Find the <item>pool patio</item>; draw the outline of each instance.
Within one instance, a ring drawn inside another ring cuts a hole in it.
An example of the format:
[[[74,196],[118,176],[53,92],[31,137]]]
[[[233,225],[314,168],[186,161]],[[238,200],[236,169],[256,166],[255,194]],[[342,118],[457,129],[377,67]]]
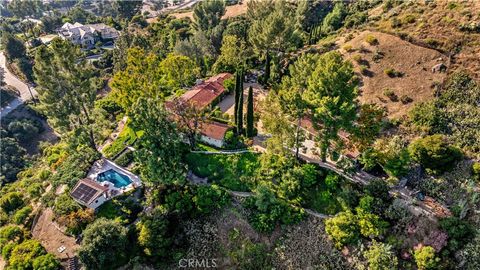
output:
[[[105,158],[102,158],[94,163],[87,176],[89,178],[93,180],[98,181],[97,179],[98,175],[110,170],[112,170],[118,173],[122,174],[126,176],[131,180],[130,184],[124,187],[119,188],[115,187],[110,181],[98,182],[103,185],[103,184],[108,185],[108,189],[109,189],[112,195],[119,195],[123,193],[137,188],[143,185],[139,177],[124,168]]]

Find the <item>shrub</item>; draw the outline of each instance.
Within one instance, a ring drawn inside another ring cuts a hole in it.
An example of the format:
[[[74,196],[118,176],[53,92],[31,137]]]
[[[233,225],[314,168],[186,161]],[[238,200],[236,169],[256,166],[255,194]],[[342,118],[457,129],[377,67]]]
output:
[[[337,189],[341,179],[339,175],[334,173],[329,173],[325,179],[325,184],[329,190],[333,191]]]
[[[439,222],[442,229],[448,233],[448,239],[449,237],[448,245],[449,249],[454,252],[460,249],[467,243],[475,236],[475,231],[473,226],[466,221],[460,219],[456,217],[449,217],[443,219]]]
[[[344,245],[356,242],[359,238],[359,229],[356,216],[349,211],[347,212],[342,212],[332,218],[326,219],[325,224],[325,230],[326,232],[334,242],[336,247],[339,248],[343,247]]]
[[[414,100],[410,97],[406,95],[402,95],[400,98],[400,100],[403,104],[407,104],[413,101]]]
[[[360,65],[360,71],[362,75],[366,75],[366,77],[369,73],[368,67],[364,65]]]
[[[357,54],[353,56],[352,55],[352,59],[358,63],[362,61],[362,59],[361,55]]]
[[[472,173],[474,177],[476,180],[480,180],[480,162],[476,162],[472,164]]]
[[[384,70],[384,73],[388,76],[392,78],[397,77],[402,77],[403,75],[403,73],[392,68],[388,68]]]
[[[201,214],[208,214],[212,212],[216,209],[222,208],[224,206],[229,203],[230,199],[229,194],[216,185],[212,185],[210,186],[200,186],[197,188],[195,196],[192,199],[196,206],[197,211]]]
[[[384,55],[384,53],[378,50],[377,50],[372,57],[372,60],[377,63],[382,59],[383,59]]]
[[[378,45],[378,40],[375,36],[371,35],[368,35],[365,39],[366,42],[371,45]]]
[[[353,52],[354,50],[355,49],[351,46],[353,45],[347,44],[342,47],[344,51],[345,50],[347,52]]]
[[[392,28],[397,28],[403,25],[402,24],[402,23],[398,18],[394,17],[392,18],[390,23]]]
[[[19,224],[19,225],[24,223],[32,211],[32,209],[30,206],[26,206],[16,212],[13,217],[13,221],[15,224]]]
[[[261,185],[257,187],[255,196],[248,197],[244,204],[248,208],[253,210],[253,214],[249,217],[249,221],[255,229],[261,232],[272,232],[277,224],[292,224],[300,221],[304,215],[303,209],[294,208],[284,201],[276,197],[275,193],[268,187],[264,185]]]
[[[9,262],[9,269],[33,269],[33,263],[34,259],[41,256],[47,253],[38,240],[31,239],[23,242],[15,246],[11,251]]]
[[[408,149],[410,155],[413,160],[419,163],[429,171],[429,172],[438,173],[451,169],[455,163],[462,158],[461,150],[449,144],[445,136],[438,134],[433,135],[418,139],[411,144]]]
[[[415,16],[412,14],[408,14],[406,15],[402,18],[402,22],[405,23],[410,24],[415,22],[416,20]]]
[[[440,260],[440,259],[435,256],[435,251],[433,247],[428,246],[424,246],[419,248],[414,252],[414,256],[418,269],[421,270],[437,269],[438,264]]]
[[[427,38],[426,40],[425,38],[425,43],[426,43],[431,46],[434,47],[439,47],[441,44],[441,42],[435,39],[431,38]]]
[[[393,250],[391,245],[378,242],[374,240],[368,250],[364,254],[364,256],[367,260],[369,268],[367,269],[374,270],[397,269],[398,263],[398,259],[395,254]]]
[[[450,2],[447,4],[447,8],[451,10],[455,9],[460,6],[459,5],[459,4],[455,2]]]
[[[43,169],[45,170],[41,170],[38,177],[39,177],[40,180],[47,180],[50,175],[51,175],[51,171],[49,170]]]
[[[118,157],[114,162],[120,166],[125,167],[129,165],[133,160],[134,156],[132,151],[126,151]]]
[[[7,213],[11,212],[23,206],[24,204],[23,199],[21,193],[17,192],[11,192],[4,195],[0,198],[0,208]]]
[[[398,101],[398,96],[394,93],[395,92],[391,89],[388,88],[384,90],[383,95],[384,95],[390,99],[390,100],[394,102]]]

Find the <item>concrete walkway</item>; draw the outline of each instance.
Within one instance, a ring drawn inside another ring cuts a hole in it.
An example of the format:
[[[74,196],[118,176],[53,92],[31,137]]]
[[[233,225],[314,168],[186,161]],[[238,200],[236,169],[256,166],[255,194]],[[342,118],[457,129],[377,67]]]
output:
[[[31,95],[29,90],[27,84],[22,81],[9,71],[6,66],[6,59],[3,50],[0,54],[0,67],[4,69],[5,73],[5,83],[15,88],[20,92],[20,96],[11,101],[10,103],[0,109],[0,119],[2,118],[15,109],[24,102],[31,99]],[[32,86],[31,90],[33,95],[35,96],[38,94]]]
[[[250,197],[255,195],[255,193],[251,192],[249,192],[233,191],[223,187],[219,186],[220,188],[228,193],[233,196],[241,198],[245,198]],[[187,176],[190,182],[191,182],[196,185],[209,185],[207,180],[206,178],[202,178],[195,175],[191,172],[189,172]],[[316,212],[316,211],[309,209],[293,205],[290,205],[293,207],[298,209],[302,209],[308,214],[315,217],[322,219],[324,219],[332,217],[332,215],[328,215]]]
[[[252,152],[251,150],[247,149],[242,149],[240,150],[228,150],[210,151],[189,151],[192,153],[209,154],[222,154],[226,155],[239,154],[243,153]]]
[[[404,186],[403,188],[397,187],[390,187],[389,193],[395,198],[400,198],[406,201],[412,213],[425,215],[434,221],[440,213],[449,213],[448,208],[444,205],[431,199],[428,204],[424,202],[417,200],[411,195],[412,191]],[[342,169],[338,168],[334,162],[328,161],[323,161],[317,157],[310,155],[299,153],[299,158],[309,163],[314,163],[328,170],[333,171],[348,180],[359,184],[366,185],[372,180],[377,178],[362,170],[359,170],[353,174],[347,174]],[[264,142],[269,137],[265,135],[260,135],[254,138],[254,143],[253,148],[257,151],[262,152],[266,151]]]

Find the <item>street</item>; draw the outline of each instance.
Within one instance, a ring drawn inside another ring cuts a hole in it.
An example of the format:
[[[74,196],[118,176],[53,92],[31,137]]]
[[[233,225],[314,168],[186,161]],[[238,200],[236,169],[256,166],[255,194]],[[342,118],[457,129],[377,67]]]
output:
[[[8,105],[5,106],[0,109],[0,119],[12,111],[24,102],[31,99],[31,95],[28,88],[27,84],[20,80],[7,69],[6,64],[6,59],[4,53],[0,51],[0,65],[5,71],[5,83],[15,88],[20,92],[20,96],[11,101]],[[37,94],[33,87],[31,89],[34,96],[38,95]]]

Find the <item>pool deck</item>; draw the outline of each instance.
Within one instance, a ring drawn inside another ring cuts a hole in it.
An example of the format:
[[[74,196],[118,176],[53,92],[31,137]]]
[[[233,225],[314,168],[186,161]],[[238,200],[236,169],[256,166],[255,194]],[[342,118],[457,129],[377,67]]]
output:
[[[131,179],[132,183],[125,188],[114,188],[113,184],[109,185],[109,189],[117,191],[119,195],[123,193],[137,188],[143,185],[139,177],[122,167],[116,164],[110,160],[105,158],[102,158],[94,163],[88,174],[88,178],[96,181],[98,174],[102,173],[109,170],[114,170],[125,175]]]

